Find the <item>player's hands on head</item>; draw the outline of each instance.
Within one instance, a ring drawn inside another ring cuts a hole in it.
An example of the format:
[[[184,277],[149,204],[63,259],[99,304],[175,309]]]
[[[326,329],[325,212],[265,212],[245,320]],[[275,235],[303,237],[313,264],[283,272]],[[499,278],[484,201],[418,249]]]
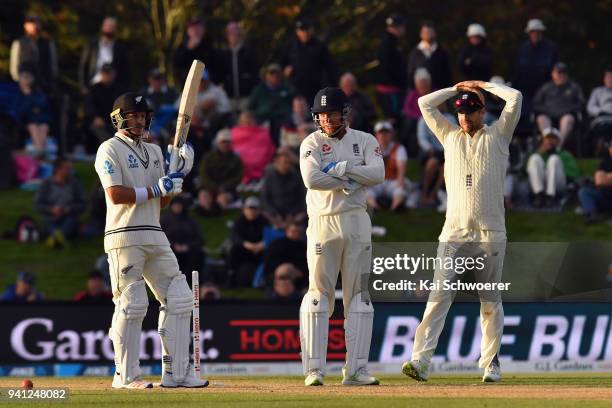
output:
[[[157,185],[153,185],[151,188],[154,197],[162,197],[178,195],[182,192],[182,187],[184,175],[183,173],[171,173],[166,176],[160,178]]]

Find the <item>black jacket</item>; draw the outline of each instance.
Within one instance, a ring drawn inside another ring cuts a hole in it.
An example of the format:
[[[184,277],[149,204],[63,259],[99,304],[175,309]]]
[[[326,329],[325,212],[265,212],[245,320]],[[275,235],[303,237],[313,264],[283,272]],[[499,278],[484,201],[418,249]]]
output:
[[[374,106],[367,95],[358,91],[348,97],[351,108],[351,115],[350,128],[370,133],[372,132],[372,123],[376,116],[376,111]]]
[[[520,46],[517,57],[515,71],[515,76],[513,80],[513,87],[521,91],[527,97],[533,97],[540,87],[548,81],[549,81],[553,65],[559,60],[559,52],[556,44],[547,39],[543,39],[534,45],[529,39]]]
[[[298,269],[304,273],[305,279],[301,279],[298,286],[305,281],[307,282],[307,278],[308,274],[306,252],[307,249],[305,241],[296,241],[283,237],[272,241],[266,250],[264,261],[264,274],[268,285],[272,285],[274,278],[274,273],[277,267],[284,263],[291,263]]]
[[[205,37],[195,49],[188,49],[185,42],[180,45],[175,52],[174,57],[175,76],[179,84],[183,84],[194,59],[197,59],[205,63],[211,79],[216,84],[220,83],[223,78],[223,60],[220,51],[210,45],[208,40]]]
[[[85,98],[85,111],[86,121],[91,121],[95,116],[99,116],[106,120],[110,125],[111,123],[110,115],[115,99],[121,94],[121,90],[115,83],[111,85],[106,85],[100,82],[91,87],[89,92]]]
[[[185,207],[181,214],[175,214],[170,211],[167,211],[163,213],[160,219],[160,224],[166,235],[169,241],[172,245],[177,244],[184,244],[188,245],[190,250],[201,248],[204,242],[198,223],[188,215],[188,211]]]
[[[261,214],[259,217],[252,221],[247,220],[245,216],[242,214],[235,222],[232,228],[230,238],[233,245],[242,245],[243,242],[259,242],[263,240],[263,233],[264,227],[268,225],[266,220]]]
[[[413,79],[416,69],[422,67],[426,68],[430,73],[432,80],[432,90],[442,89],[450,86],[452,80],[449,59],[447,52],[438,43],[438,46],[429,59],[425,55],[419,48],[415,47],[411,52],[409,58],[408,67],[409,83],[413,85]]]
[[[407,63],[406,58],[399,45],[399,39],[394,35],[387,32],[383,38],[377,52],[377,56],[379,62],[377,80],[378,84],[397,86],[404,91],[408,84],[407,75]]]
[[[78,77],[79,85],[83,88],[89,87],[91,79],[95,76],[97,68],[97,61],[99,50],[99,36],[89,41],[81,54],[78,72]],[[116,77],[115,81],[123,91],[130,87],[130,67],[128,46],[120,40],[115,40],[113,44],[113,59],[111,64],[115,70]]]
[[[336,86],[337,82],[337,75],[336,68],[328,49],[321,41],[314,37],[305,44],[301,43],[296,37],[290,43],[281,59],[283,67],[291,65],[293,69],[290,79],[291,83],[297,90],[299,94],[304,96],[309,104],[312,103],[315,94],[322,88],[326,86]]]
[[[492,51],[485,42],[484,42],[477,46],[471,45],[466,46],[460,53],[459,60],[459,67],[463,80],[476,80],[489,81],[492,75],[493,54]]]
[[[256,57],[255,50],[246,44],[242,44],[236,53],[231,49],[228,48],[221,50],[224,67],[223,71],[224,75],[222,79],[225,90],[230,98],[241,98],[248,97],[253,89],[259,83],[259,66]],[[234,55],[236,55],[238,91],[237,96],[234,87]]]
[[[279,214],[284,216],[301,212],[305,210],[305,189],[300,175],[297,171],[292,169],[289,173],[282,175],[276,171],[274,165],[269,165],[266,169],[263,179],[264,181],[261,193],[262,205],[264,210],[269,213],[274,215]]]

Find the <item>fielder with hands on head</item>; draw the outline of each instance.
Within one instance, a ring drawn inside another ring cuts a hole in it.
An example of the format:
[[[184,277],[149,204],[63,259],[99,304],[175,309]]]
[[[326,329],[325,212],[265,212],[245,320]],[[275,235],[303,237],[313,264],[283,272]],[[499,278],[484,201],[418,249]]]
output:
[[[443,259],[460,255],[485,256],[484,269],[475,272],[476,278],[495,283],[501,282],[506,239],[503,188],[509,154],[509,145],[520,116],[522,97],[520,92],[507,86],[481,81],[464,81],[450,88],[442,89],[419,98],[418,102],[426,123],[444,147],[445,162],[444,173],[448,197],[445,225],[439,238],[438,257]],[[455,292],[447,291],[431,291],[422,320],[416,331],[411,361],[404,363],[402,370],[405,374],[419,381],[427,380],[430,361],[434,352]],[[502,338],[504,315],[499,291],[479,292],[482,335],[480,365],[484,370],[483,382],[497,382],[501,380],[501,372],[498,357]],[[485,90],[505,100],[505,106],[498,120],[490,126],[484,125],[484,100],[481,90]],[[454,105],[458,113],[459,126],[449,122],[436,107],[457,95]],[[437,268],[434,273],[434,281],[459,278],[453,269]]]
[[[160,303],[159,326],[162,348],[162,387],[206,387],[208,381],[197,378],[189,361],[190,321],[192,306],[192,292],[178,266],[177,260],[159,223],[160,209],[168,204],[171,198],[181,192],[183,177],[190,172],[193,164],[193,149],[187,144],[180,149],[178,168],[171,168],[164,172],[164,156],[157,145],[146,142],[152,117],[152,110],[143,95],[129,92],[116,98],[110,115],[117,133],[100,145],[96,156],[95,167],[106,193],[107,214],[103,246],[108,256],[115,309],[109,334],[114,346],[116,370],[112,383],[113,388],[143,389],[152,387],[151,383],[142,379],[139,363],[141,327],[148,305],[145,281]]]
[[[309,220],[307,231],[307,260],[309,272],[309,289],[302,301],[300,311],[300,335],[305,384],[309,386],[323,385],[328,341],[329,317],[333,314],[336,283],[341,270],[345,324],[346,364],[343,370],[343,385],[377,385],[379,381],[368,373],[367,367],[373,324],[373,307],[360,283],[361,276],[369,274],[371,261],[371,222],[366,210],[367,187],[379,184],[384,180],[384,164],[380,148],[375,138],[370,134],[349,128],[347,123],[350,107],[346,95],[338,88],[327,87],[316,93],[312,110],[313,119],[319,129],[305,138],[300,147],[300,167],[303,180],[307,190],[306,201]]]

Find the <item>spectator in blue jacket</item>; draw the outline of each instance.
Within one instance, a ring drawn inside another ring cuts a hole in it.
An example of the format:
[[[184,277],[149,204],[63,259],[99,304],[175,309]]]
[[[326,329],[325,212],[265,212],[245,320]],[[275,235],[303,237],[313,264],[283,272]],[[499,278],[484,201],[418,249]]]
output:
[[[0,301],[7,302],[14,302],[23,303],[38,302],[43,300],[43,296],[35,287],[35,277],[33,274],[25,272],[19,272],[17,278],[16,283],[8,286],[0,297]]]

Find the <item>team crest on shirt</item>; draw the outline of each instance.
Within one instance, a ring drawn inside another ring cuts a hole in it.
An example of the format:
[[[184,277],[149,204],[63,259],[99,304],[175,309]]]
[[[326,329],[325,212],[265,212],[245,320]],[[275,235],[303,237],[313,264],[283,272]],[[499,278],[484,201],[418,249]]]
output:
[[[155,168],[159,168],[160,166],[160,162],[157,158],[154,162],[154,166]]]
[[[328,144],[323,144],[321,148],[323,154],[327,154],[331,153],[331,146]]]
[[[137,168],[139,167],[138,162],[138,160],[131,154],[129,154],[128,157],[128,167],[131,168]]]
[[[359,145],[357,144],[353,144],[353,151],[355,156],[359,156],[360,152]]]
[[[108,175],[116,173],[115,172],[115,170],[113,166],[109,160],[105,160],[104,165],[104,171],[103,169],[104,174]]]

